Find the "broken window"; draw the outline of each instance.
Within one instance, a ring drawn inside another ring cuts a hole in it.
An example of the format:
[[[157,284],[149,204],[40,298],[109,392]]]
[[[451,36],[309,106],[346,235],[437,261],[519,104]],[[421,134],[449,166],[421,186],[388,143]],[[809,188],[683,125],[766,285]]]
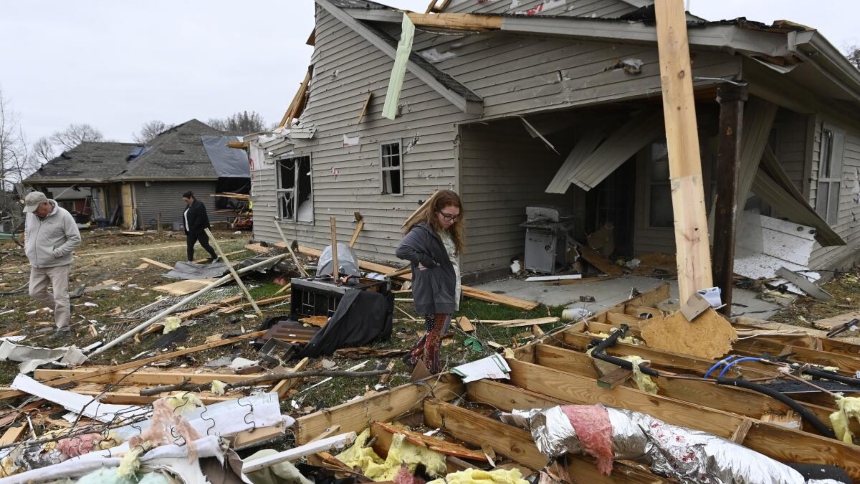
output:
[[[278,216],[280,220],[296,222],[313,222],[313,211],[310,156],[278,160],[278,186],[276,190],[276,195],[278,203]]]
[[[381,193],[391,195],[403,195],[403,176],[401,150],[401,144],[399,140],[394,142],[384,143],[380,144],[380,165]]]
[[[823,125],[821,132],[820,157],[818,179],[818,188],[816,200],[816,212],[831,225],[836,225],[838,221],[839,198],[842,172],[842,161],[844,145],[844,134],[827,125]]]
[[[842,166],[844,150],[844,132],[826,124],[821,128],[820,155],[815,211],[832,227],[838,223],[839,202],[842,173]]]

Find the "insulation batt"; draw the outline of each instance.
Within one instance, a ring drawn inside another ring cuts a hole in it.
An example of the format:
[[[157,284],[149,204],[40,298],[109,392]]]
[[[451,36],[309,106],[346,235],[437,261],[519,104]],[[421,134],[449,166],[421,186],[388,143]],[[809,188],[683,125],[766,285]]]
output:
[[[693,484],[805,484],[804,478],[795,470],[775,460],[727,440],[707,433],[669,424],[646,414],[622,409],[604,408],[611,426],[610,443],[596,442],[604,433],[589,431],[588,441],[584,443],[568,415],[583,415],[589,412],[568,407],[594,408],[594,406],[552,406],[546,409],[516,410],[510,414],[502,414],[502,420],[529,430],[540,452],[549,459],[569,452],[579,454],[610,445],[616,459],[633,460],[649,466],[653,473]]]

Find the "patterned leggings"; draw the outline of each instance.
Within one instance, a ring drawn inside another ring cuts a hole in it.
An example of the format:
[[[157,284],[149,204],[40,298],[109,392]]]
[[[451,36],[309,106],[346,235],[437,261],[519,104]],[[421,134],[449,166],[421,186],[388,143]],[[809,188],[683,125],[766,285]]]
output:
[[[451,315],[443,313],[429,313],[425,315],[425,321],[426,333],[415,345],[404,360],[413,366],[421,357],[431,374],[435,374],[440,373],[443,369],[440,359],[441,342],[443,337],[449,326]]]

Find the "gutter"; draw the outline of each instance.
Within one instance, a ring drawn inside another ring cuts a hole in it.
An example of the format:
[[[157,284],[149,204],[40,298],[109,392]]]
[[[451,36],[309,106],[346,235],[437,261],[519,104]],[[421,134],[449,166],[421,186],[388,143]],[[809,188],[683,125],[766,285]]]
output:
[[[849,62],[847,58],[822,35],[817,31],[810,31],[806,32],[791,32],[788,37],[788,48],[797,55],[802,58],[849,95],[855,102],[860,102],[860,71]]]

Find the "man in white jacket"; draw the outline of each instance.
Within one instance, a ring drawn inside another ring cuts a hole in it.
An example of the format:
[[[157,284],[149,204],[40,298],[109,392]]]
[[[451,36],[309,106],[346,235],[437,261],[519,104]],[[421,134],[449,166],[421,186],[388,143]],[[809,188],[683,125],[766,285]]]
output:
[[[70,335],[70,319],[71,313],[68,286],[73,251],[81,244],[81,237],[76,223],[71,214],[41,192],[31,192],[25,198],[24,212],[26,216],[25,229],[25,251],[31,265],[29,288],[29,294],[40,303],[53,309],[57,330],[54,337],[62,337]],[[53,294],[47,291],[50,282]]]

